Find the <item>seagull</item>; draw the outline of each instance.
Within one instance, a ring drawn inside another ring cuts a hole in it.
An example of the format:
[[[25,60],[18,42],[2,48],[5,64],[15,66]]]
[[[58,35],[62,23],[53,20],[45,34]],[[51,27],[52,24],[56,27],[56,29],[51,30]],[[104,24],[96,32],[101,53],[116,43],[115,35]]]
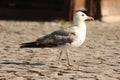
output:
[[[76,48],[81,46],[85,40],[86,36],[86,27],[85,20],[94,20],[93,18],[88,16],[84,13],[80,11],[76,11],[74,15],[73,16],[73,25],[69,27],[63,29],[57,30],[47,35],[41,37],[32,42],[22,43],[20,47],[21,48],[36,48],[34,47],[40,48],[44,48],[48,47],[53,48],[58,48],[60,51],[58,59],[58,64],[62,63],[61,62],[61,57],[62,53],[66,53],[67,61],[68,61],[68,65],[71,66],[71,63],[69,57],[69,48],[75,47]]]

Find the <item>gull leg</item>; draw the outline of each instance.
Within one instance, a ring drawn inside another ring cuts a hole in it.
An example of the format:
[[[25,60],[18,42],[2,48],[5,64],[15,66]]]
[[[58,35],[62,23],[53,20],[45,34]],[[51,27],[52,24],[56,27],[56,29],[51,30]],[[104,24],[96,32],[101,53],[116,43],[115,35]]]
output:
[[[58,60],[58,64],[62,63],[61,62],[61,59],[62,51],[60,51]]]
[[[66,53],[67,58],[68,62],[68,65],[71,66],[72,66],[70,62],[69,55],[69,50],[67,48]]]

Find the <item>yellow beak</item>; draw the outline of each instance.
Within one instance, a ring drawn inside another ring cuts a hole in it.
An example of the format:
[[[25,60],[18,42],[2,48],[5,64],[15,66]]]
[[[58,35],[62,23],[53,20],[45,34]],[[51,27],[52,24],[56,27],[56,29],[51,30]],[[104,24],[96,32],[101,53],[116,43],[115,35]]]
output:
[[[94,19],[95,18],[91,17],[88,16],[86,20],[87,21],[93,21]]]

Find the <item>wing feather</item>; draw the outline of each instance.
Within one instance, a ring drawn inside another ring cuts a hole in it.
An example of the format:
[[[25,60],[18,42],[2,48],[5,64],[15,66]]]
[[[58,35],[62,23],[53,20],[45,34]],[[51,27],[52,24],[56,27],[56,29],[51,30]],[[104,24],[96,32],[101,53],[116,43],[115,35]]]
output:
[[[58,30],[54,32],[52,32],[52,33],[45,36],[41,37],[36,40],[37,44],[45,44],[58,45],[63,45],[67,43],[69,43],[69,44],[73,42],[75,37],[75,31],[74,33],[71,29],[71,32],[69,29],[69,32],[66,28],[66,30]]]

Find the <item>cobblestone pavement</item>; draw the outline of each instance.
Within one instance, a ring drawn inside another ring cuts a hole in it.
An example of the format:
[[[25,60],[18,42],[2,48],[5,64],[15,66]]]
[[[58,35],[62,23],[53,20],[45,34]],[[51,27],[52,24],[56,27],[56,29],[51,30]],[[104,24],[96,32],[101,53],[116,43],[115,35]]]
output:
[[[61,21],[45,22],[36,22],[16,21],[0,21],[0,80],[120,80],[120,23],[106,23],[97,21],[93,22],[87,22],[87,37],[85,42],[81,47],[76,49],[72,49],[70,52],[70,58],[73,65],[72,67],[66,66],[67,62],[66,57],[67,56],[63,55],[62,60],[62,65],[58,65],[57,63],[58,55],[58,50],[56,49],[47,48],[43,49],[39,48],[29,49],[31,48],[21,49],[19,48],[19,44],[23,42],[36,40],[34,39],[38,38],[38,37],[51,32],[55,30],[63,28],[67,26],[72,25],[71,24],[67,22],[65,23]]]

